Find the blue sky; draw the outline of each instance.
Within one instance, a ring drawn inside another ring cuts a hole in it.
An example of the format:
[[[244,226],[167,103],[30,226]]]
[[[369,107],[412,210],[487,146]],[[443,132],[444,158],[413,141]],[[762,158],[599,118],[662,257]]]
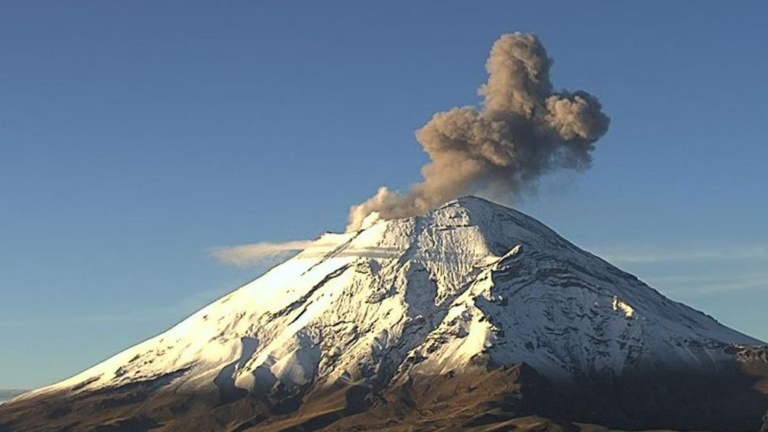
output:
[[[60,380],[171,326],[191,312],[258,275],[264,268],[226,268],[209,257],[213,247],[259,241],[281,241],[310,238],[326,230],[343,230],[348,206],[372,195],[380,184],[403,190],[417,181],[426,157],[412,135],[435,112],[480,101],[475,90],[485,80],[484,63],[492,43],[504,32],[537,32],[554,60],[553,81],[558,88],[583,89],[599,96],[613,123],[606,137],[598,143],[593,170],[581,175],[564,173],[544,180],[537,195],[518,205],[578,245],[604,256],[672,297],[707,312],[726,324],[768,341],[768,233],[765,229],[768,210],[768,141],[764,127],[768,118],[767,3],[603,2],[376,2],[38,2],[4,2],[0,7],[0,264],[0,388],[30,388]]]

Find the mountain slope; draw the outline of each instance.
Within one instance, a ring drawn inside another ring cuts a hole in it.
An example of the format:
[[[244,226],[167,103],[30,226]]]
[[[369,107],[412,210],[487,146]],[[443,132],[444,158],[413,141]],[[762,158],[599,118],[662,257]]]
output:
[[[8,389],[0,389],[0,403],[1,403],[9,399],[13,398],[26,392],[26,390]]]
[[[11,405],[66,398],[88,400],[115,392],[142,400],[160,395],[205,395],[209,404],[238,406],[251,401],[246,410],[260,428],[282,415],[294,416],[310,405],[313,419],[326,406],[332,423],[361,411],[392,407],[395,400],[409,400],[419,406],[428,393],[401,392],[418,382],[433,388],[432,377],[477,376],[526,364],[539,379],[572,392],[587,388],[607,405],[618,379],[677,376],[731,376],[740,368],[736,353],[761,342],[721,325],[712,318],[668,299],[634,277],[576,247],[531,217],[478,198],[468,197],[453,201],[422,217],[393,220],[370,220],[360,232],[324,235],[313,246],[254,281],[202,309],[173,328],[59,384],[25,394]],[[501,385],[499,392],[488,390],[489,398],[508,397],[513,385]],[[540,401],[517,413],[541,411],[546,404]],[[516,383],[520,375],[500,380]]]

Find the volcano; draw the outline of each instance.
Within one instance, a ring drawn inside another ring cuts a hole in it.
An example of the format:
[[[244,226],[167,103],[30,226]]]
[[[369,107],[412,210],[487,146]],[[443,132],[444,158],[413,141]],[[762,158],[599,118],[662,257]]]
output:
[[[423,216],[389,220],[368,219],[360,230],[343,234],[327,233],[302,252],[253,281],[218,300],[168,330],[62,382],[22,395],[0,407],[0,431],[178,431],[379,430],[592,430],[661,428],[687,430],[759,430],[768,404],[768,351],[762,342],[724,326],[711,317],[665,297],[634,276],[575,246],[530,216],[479,198],[467,197],[452,201]]]

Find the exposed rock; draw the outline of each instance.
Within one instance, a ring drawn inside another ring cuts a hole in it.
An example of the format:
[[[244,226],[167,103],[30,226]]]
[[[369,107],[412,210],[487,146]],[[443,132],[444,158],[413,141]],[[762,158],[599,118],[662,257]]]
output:
[[[471,196],[456,200],[422,217],[378,221],[355,233],[327,234],[308,249],[249,284],[209,305],[173,328],[61,383],[34,391],[0,407],[0,429],[19,431],[126,429],[231,431],[256,430],[396,430],[462,428],[482,430],[585,430],[581,423],[631,429],[654,428],[758,430],[768,399],[768,351],[761,342],[723,326],[709,316],[668,299],[633,276],[580,249],[528,216]]]

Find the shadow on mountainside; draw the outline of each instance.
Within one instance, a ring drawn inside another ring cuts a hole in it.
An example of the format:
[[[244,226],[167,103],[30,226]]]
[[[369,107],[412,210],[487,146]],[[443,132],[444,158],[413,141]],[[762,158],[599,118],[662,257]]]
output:
[[[132,432],[157,431],[319,431],[504,430],[591,431],[659,429],[729,431],[757,431],[765,425],[762,417],[768,408],[768,374],[767,347],[746,349],[740,357],[741,363],[713,374],[658,371],[615,378],[584,378],[577,384],[554,384],[525,364],[497,368],[478,357],[474,367],[435,376],[415,375],[406,377],[380,390],[346,383],[320,389],[309,386],[283,401],[274,392],[270,395],[251,394],[225,403],[218,391],[190,394],[176,391],[163,378],[164,388],[151,383],[70,395],[50,395],[27,399],[0,406],[0,431],[109,431]]]

